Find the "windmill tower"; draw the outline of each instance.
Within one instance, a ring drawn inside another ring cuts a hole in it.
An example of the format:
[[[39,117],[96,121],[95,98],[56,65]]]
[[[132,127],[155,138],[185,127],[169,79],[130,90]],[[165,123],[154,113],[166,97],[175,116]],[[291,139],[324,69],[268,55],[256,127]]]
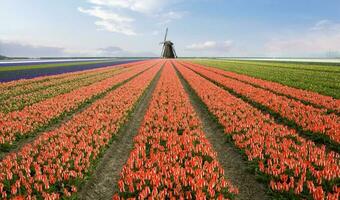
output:
[[[168,29],[169,28],[166,28],[166,32],[165,34],[164,41],[159,44],[163,44],[161,56],[163,58],[177,58],[177,57],[174,47],[174,43],[173,43],[169,40],[165,40],[167,39]]]

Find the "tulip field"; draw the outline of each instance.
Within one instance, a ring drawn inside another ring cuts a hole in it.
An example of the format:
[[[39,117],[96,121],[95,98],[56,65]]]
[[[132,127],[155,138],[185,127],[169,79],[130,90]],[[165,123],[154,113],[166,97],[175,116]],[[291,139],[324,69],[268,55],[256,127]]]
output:
[[[0,199],[44,199],[48,200],[61,199],[256,199],[293,199],[338,200],[340,195],[340,100],[333,96],[249,75],[208,64],[178,59],[151,59],[80,71],[0,83]]]

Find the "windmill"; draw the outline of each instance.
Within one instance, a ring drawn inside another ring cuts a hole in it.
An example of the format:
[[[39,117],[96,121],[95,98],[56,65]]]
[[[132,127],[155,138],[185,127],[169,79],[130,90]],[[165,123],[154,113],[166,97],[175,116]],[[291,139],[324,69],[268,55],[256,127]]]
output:
[[[174,47],[174,43],[173,43],[169,40],[165,40],[167,39],[168,29],[169,28],[166,28],[166,32],[165,34],[164,41],[159,44],[163,44],[161,56],[163,58],[177,58],[177,57]]]

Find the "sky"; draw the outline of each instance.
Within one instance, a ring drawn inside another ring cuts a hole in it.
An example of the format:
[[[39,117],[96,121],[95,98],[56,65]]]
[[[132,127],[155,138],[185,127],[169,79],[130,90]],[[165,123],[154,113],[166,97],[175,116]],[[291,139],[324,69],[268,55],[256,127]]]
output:
[[[158,44],[163,40],[166,27],[169,28],[168,39],[174,43],[178,56],[192,56],[233,57],[237,56],[244,57],[323,57],[340,55],[340,0],[0,0],[0,54],[8,56],[26,56],[30,57],[51,56],[160,56],[162,46]]]

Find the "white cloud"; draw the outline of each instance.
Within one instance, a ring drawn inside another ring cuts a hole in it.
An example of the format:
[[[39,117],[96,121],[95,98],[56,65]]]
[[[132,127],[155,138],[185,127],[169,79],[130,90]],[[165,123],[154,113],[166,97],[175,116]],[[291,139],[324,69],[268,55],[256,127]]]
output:
[[[136,35],[136,34],[133,29],[131,23],[135,20],[132,18],[120,15],[116,13],[111,12],[107,10],[105,10],[100,7],[94,7],[90,9],[85,9],[79,6],[78,10],[83,13],[99,18],[100,19],[94,23],[102,29],[112,32],[121,33],[127,35]]]
[[[160,11],[161,10],[172,1],[168,0],[87,0],[91,3],[95,5],[111,7],[118,8],[122,8],[127,9],[138,12],[143,13],[149,14]]]
[[[186,12],[179,12],[167,9],[171,5],[182,1],[184,0],[87,0],[92,6],[90,9],[78,8],[79,11],[96,17],[101,20],[95,22],[96,25],[101,27],[102,30],[106,30],[112,32],[121,33],[127,35],[136,35],[136,32],[134,31],[132,22],[135,19],[129,17],[132,13],[141,15],[141,17],[148,17],[155,21],[155,24],[162,25],[169,23],[175,20],[181,19]],[[116,13],[124,13],[125,16],[120,15]]]
[[[133,52],[127,51],[119,47],[114,46],[111,46],[107,47],[98,49],[97,54],[103,56],[121,57],[157,57],[157,55],[153,53],[149,52]]]
[[[182,14],[178,12],[170,11],[168,12],[163,14],[162,16],[166,18],[173,19],[178,19],[182,18],[183,14]]]
[[[160,14],[157,16],[160,20],[159,24],[163,25],[166,24],[170,23],[171,21],[180,19],[187,13],[185,12],[170,11],[168,12],[167,12]]]
[[[115,46],[108,46],[110,47],[100,48],[99,50],[107,52],[109,52],[113,53],[123,51],[123,49],[119,47]]]
[[[116,46],[110,46],[103,48],[81,49],[69,49],[53,46],[47,46],[35,45],[28,43],[24,43],[12,41],[8,41],[0,40],[0,55],[11,57],[66,57],[71,56],[75,57],[79,56],[90,57],[94,56],[123,57],[156,57],[159,56],[151,52],[137,51],[128,51]]]
[[[30,44],[24,44],[16,42],[10,41],[12,42],[6,41],[0,41],[0,54],[5,56],[12,57],[31,57],[52,56],[63,56],[65,55],[64,50],[63,48],[58,47],[34,45]]]
[[[266,54],[273,56],[324,56],[331,52],[340,52],[340,24],[327,20],[322,20],[317,22],[316,22],[314,26],[303,32],[297,33],[290,37],[286,36],[282,36],[279,38],[274,38],[269,41],[265,44],[265,51],[269,53]]]
[[[125,50],[119,47],[113,46],[107,46],[109,47],[94,49],[81,49],[83,50],[75,49],[68,49],[64,50],[65,56],[84,56],[91,57],[95,56],[102,57],[157,57],[157,55],[151,52],[147,52],[141,51],[142,52],[136,51],[131,51]]]
[[[340,29],[340,24],[335,23],[329,20],[325,19],[326,20],[321,20],[316,23],[315,24],[311,29],[313,31],[336,31]]]
[[[214,41],[205,41],[207,42],[199,43],[195,43],[187,46],[186,48],[190,50],[204,50],[212,48],[216,46],[216,42]]]
[[[231,40],[227,40],[227,41],[220,42],[214,41],[208,41],[200,43],[196,43],[186,46],[186,49],[192,51],[217,51],[221,52],[225,51],[229,51],[232,47],[233,42]]]

